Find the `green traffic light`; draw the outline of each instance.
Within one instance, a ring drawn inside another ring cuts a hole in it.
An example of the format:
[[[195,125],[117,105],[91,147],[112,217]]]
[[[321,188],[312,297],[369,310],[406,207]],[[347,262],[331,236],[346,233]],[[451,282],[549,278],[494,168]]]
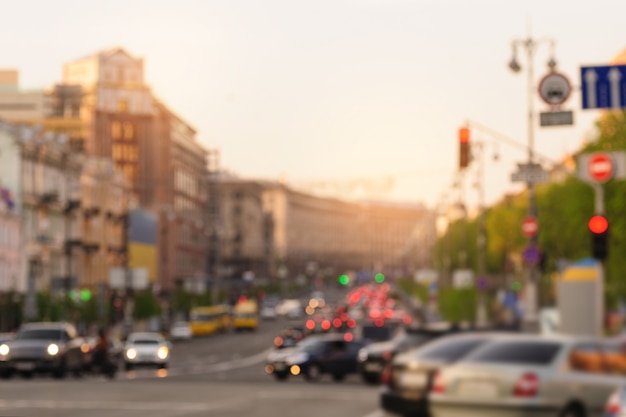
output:
[[[347,285],[349,282],[349,277],[346,275],[341,275],[339,278],[339,283],[342,285]]]
[[[80,299],[85,302],[89,301],[90,300],[92,295],[90,290],[86,289],[84,289],[80,291]]]
[[[375,276],[375,281],[378,283],[383,283],[385,280],[385,276],[381,273],[377,273]]]

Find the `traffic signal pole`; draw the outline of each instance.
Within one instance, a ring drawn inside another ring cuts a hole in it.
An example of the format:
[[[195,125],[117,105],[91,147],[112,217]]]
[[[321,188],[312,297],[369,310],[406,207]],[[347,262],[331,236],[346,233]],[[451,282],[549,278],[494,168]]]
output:
[[[602,335],[604,326],[605,306],[604,298],[606,285],[605,284],[605,263],[604,259],[598,259],[598,290],[599,293],[598,306],[599,327],[599,332],[598,336]],[[604,197],[604,188],[603,184],[596,183],[593,185],[595,197],[595,210],[596,214],[604,216],[605,212]]]

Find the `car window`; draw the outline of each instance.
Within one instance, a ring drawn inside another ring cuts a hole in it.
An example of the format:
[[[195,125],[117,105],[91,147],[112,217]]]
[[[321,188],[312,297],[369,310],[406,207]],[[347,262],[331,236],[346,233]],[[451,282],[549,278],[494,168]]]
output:
[[[547,365],[552,363],[561,349],[563,345],[557,342],[527,341],[497,341],[489,344],[465,358],[465,361],[471,362],[490,363],[505,363],[516,364],[539,365]]]
[[[425,335],[407,335],[398,342],[397,347],[398,349],[402,350],[420,346],[424,344],[432,339],[432,337]]]
[[[155,339],[134,339],[133,341],[132,339],[132,344],[139,345],[158,345],[159,343],[159,341]]]
[[[318,340],[308,340],[306,339],[298,346],[300,350],[307,352],[318,352],[323,350],[325,346],[325,342]]]
[[[26,329],[17,333],[14,340],[60,340],[62,336],[62,333],[60,329]]]
[[[484,338],[469,338],[459,339],[455,338],[453,339],[445,339],[433,344],[430,344],[423,348],[417,351],[417,357],[420,359],[435,360],[449,362],[453,362],[458,360],[470,353],[480,346],[487,342],[490,339]]]

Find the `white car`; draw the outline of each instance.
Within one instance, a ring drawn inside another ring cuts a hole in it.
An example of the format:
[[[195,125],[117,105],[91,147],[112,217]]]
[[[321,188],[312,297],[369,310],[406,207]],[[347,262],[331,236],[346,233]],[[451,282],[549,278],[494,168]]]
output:
[[[178,321],[173,323],[170,330],[170,338],[173,340],[191,340],[193,335],[191,328],[188,322],[182,321]]]
[[[126,370],[131,370],[135,367],[140,366],[155,366],[161,369],[167,368],[170,356],[170,345],[161,334],[152,332],[136,332],[129,335],[126,342],[124,352],[124,361]]]
[[[275,308],[270,306],[264,306],[261,310],[261,311],[260,315],[262,319],[267,320],[273,320],[277,318],[277,314]]]
[[[303,309],[302,303],[296,299],[284,299],[275,309],[276,313],[280,316],[286,316],[290,311],[298,309],[301,310]]]

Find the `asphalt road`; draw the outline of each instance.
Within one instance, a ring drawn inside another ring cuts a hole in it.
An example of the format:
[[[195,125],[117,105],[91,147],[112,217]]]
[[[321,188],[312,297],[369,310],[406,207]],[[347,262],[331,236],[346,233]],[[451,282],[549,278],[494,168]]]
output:
[[[142,416],[158,417],[165,416],[189,417],[202,416],[293,416],[302,417],[323,415],[349,417],[378,417],[383,415],[378,409],[378,388],[364,385],[356,375],[336,384],[329,376],[316,383],[307,383],[301,378],[294,378],[280,383],[264,373],[264,363],[276,334],[290,323],[287,319],[280,319],[275,321],[263,321],[256,332],[227,333],[174,344],[169,369],[165,370],[142,369],[120,373],[115,380],[109,381],[102,377],[86,376],[80,379],[69,378],[59,381],[44,376],[28,380],[17,377],[7,381],[0,380],[0,417],[35,416],[59,417]]]

